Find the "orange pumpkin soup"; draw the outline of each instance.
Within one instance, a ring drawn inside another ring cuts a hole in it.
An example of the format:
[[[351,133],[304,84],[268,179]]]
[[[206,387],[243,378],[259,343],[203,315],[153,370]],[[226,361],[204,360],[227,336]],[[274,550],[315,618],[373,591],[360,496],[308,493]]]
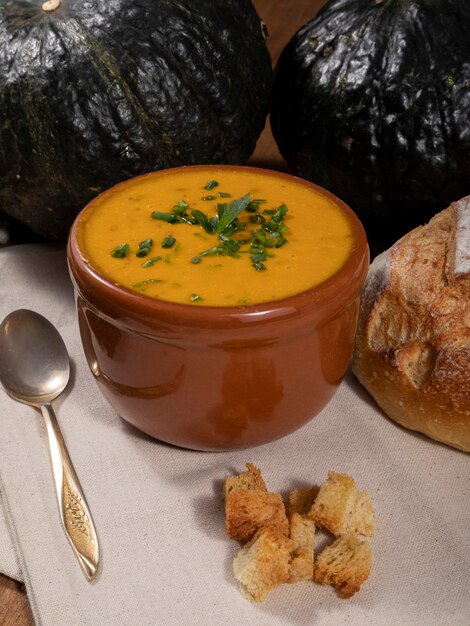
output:
[[[234,306],[278,300],[302,292],[323,282],[339,270],[351,253],[354,239],[348,219],[334,201],[312,188],[290,179],[255,170],[233,170],[209,166],[202,168],[182,168],[159,172],[131,180],[96,198],[85,211],[79,225],[78,242],[84,257],[108,279],[145,295],[168,301],[203,306]]]

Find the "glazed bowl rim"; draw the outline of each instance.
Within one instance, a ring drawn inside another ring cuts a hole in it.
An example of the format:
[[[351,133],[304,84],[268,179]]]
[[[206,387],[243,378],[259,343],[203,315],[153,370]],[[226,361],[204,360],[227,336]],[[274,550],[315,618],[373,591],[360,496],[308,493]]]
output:
[[[363,225],[352,209],[339,198],[327,190],[311,182],[290,174],[266,168],[238,165],[202,164],[204,165],[187,165],[154,171],[130,178],[107,189],[93,198],[77,215],[70,230],[67,247],[67,254],[70,271],[78,285],[79,289],[88,283],[105,294],[109,300],[113,300],[123,308],[146,316],[163,315],[170,318],[189,319],[195,322],[199,319],[211,318],[215,320],[243,318],[244,324],[252,321],[258,323],[261,317],[284,317],[298,314],[299,309],[317,307],[328,303],[342,291],[348,292],[352,278],[360,272],[365,260],[367,266],[369,261],[369,252],[367,238]],[[80,248],[77,236],[81,221],[86,213],[98,199],[110,193],[119,187],[142,178],[162,175],[174,171],[204,169],[213,168],[235,171],[249,171],[285,179],[315,190],[335,203],[346,217],[351,226],[355,241],[347,259],[335,273],[324,281],[313,287],[281,299],[245,305],[225,306],[211,306],[180,303],[163,300],[135,291],[108,278],[97,269],[84,255]]]

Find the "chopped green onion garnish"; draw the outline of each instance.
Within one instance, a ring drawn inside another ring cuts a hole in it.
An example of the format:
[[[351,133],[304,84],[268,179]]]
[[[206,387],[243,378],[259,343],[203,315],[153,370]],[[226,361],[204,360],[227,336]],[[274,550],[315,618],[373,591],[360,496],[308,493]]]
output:
[[[256,212],[259,208],[259,204],[264,203],[267,201],[263,199],[252,199],[248,205],[246,209],[249,212]]]
[[[214,255],[218,253],[218,246],[214,246],[214,247],[200,253],[199,252],[199,257],[210,256]]]
[[[174,244],[176,241],[176,239],[172,236],[168,236],[164,238],[161,244],[161,247],[164,248],[171,248]]]
[[[139,288],[143,290],[145,290],[146,286],[150,284],[160,283],[164,282],[163,280],[155,279],[148,279],[143,281],[142,281],[133,285],[134,288]]]
[[[151,212],[151,218],[153,219],[165,221],[171,223],[175,222],[178,219],[176,214],[174,213],[168,213],[156,211]]]
[[[114,248],[110,253],[112,257],[117,258],[123,258],[127,256],[129,254],[130,250],[130,245],[127,243],[122,243]]]
[[[190,225],[194,225],[198,222],[192,217],[188,217],[187,214],[185,214],[180,217],[180,222],[189,224]]]
[[[260,204],[265,203],[265,198],[251,199],[249,192],[237,200],[217,203],[217,214],[210,216],[197,209],[189,210],[189,204],[184,200],[180,200],[172,208],[172,213],[155,211],[151,214],[152,218],[174,224],[184,222],[191,225],[199,224],[207,234],[218,235],[219,243],[191,258],[191,264],[199,264],[205,256],[219,255],[236,257],[248,253],[253,266],[258,271],[266,270],[265,260],[275,255],[267,251],[282,247],[288,240],[283,234],[289,229],[283,221],[288,209],[283,203],[276,209],[266,209],[260,212]],[[136,256],[146,256],[150,253],[153,243],[150,239],[140,243]],[[170,249],[176,242],[175,236],[167,236],[162,240],[161,247]],[[131,248],[126,244],[121,244],[113,253],[118,256],[126,256]],[[210,179],[203,188],[209,190],[214,189],[220,183]],[[143,267],[150,267],[162,257],[155,257],[143,263]],[[238,231],[245,231],[249,238],[241,239],[234,237]],[[200,199],[204,201],[212,201],[217,199],[216,195],[206,195]],[[231,194],[224,192],[218,192],[218,198],[231,198]],[[252,215],[243,219],[238,217],[245,210]],[[167,254],[163,260],[170,262],[174,255]],[[191,301],[196,301],[203,298],[194,293]],[[193,233],[206,240],[207,238],[201,231]],[[240,246],[249,244],[250,248],[240,250]],[[250,228],[250,224],[258,224],[258,227]]]
[[[252,232],[252,244],[262,246],[266,245],[267,241],[267,238],[265,233],[260,229],[257,229]]]
[[[139,249],[137,253],[136,254],[137,257],[144,257],[148,255],[150,253],[151,247],[153,244],[153,242],[151,238],[139,243]]]
[[[153,266],[155,262],[159,261],[163,258],[161,256],[157,256],[148,260],[141,265],[145,268]]]
[[[151,249],[149,248],[142,248],[136,253],[136,257],[137,257],[141,258],[146,256],[150,253]]]
[[[201,301],[204,299],[199,295],[197,294],[192,294],[190,299],[192,302]]]
[[[274,215],[272,219],[274,221],[282,221],[288,211],[288,207],[285,204],[281,204],[278,208]]]
[[[229,240],[224,240],[220,247],[221,249],[222,254],[226,254],[230,256],[238,256],[236,253],[238,252],[240,244],[235,240],[231,239],[227,239]]]
[[[251,223],[263,223],[267,220],[261,214],[257,213],[254,214],[249,217]]]
[[[269,222],[264,224],[264,226],[265,230],[278,232],[279,226],[280,228],[280,223],[275,222],[272,220]]]
[[[279,248],[287,242],[287,239],[283,237],[280,237],[276,242],[275,244],[274,244],[276,248]]]

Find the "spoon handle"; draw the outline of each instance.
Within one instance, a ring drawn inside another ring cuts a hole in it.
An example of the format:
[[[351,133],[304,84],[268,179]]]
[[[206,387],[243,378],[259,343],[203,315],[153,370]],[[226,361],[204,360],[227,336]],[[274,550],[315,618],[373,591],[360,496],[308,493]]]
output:
[[[46,423],[56,492],[63,527],[81,566],[89,581],[94,578],[97,571],[99,559],[99,545],[91,514],[67,450],[60,428],[53,410],[51,404],[44,404],[39,407]]]

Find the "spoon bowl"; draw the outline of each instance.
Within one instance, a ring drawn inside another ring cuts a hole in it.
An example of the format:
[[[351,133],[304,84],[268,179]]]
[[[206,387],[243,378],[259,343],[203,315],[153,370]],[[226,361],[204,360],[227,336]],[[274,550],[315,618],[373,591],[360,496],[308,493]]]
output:
[[[58,423],[50,402],[58,396],[67,386],[70,375],[70,364],[66,347],[59,333],[48,320],[36,312],[24,309],[19,309],[9,314],[0,325],[0,381],[9,395],[17,401],[39,408],[45,421],[46,425],[58,506],[63,527],[74,552],[88,580],[93,580],[97,572],[99,560],[99,550],[97,537],[90,511],[70,458]]]
[[[0,325],[0,353],[3,357],[0,361],[0,379],[8,394],[18,401],[35,406],[50,402],[54,399],[64,390],[68,383],[70,375],[70,365],[67,350],[62,338],[53,325],[44,317],[33,311],[21,309],[9,314]]]

